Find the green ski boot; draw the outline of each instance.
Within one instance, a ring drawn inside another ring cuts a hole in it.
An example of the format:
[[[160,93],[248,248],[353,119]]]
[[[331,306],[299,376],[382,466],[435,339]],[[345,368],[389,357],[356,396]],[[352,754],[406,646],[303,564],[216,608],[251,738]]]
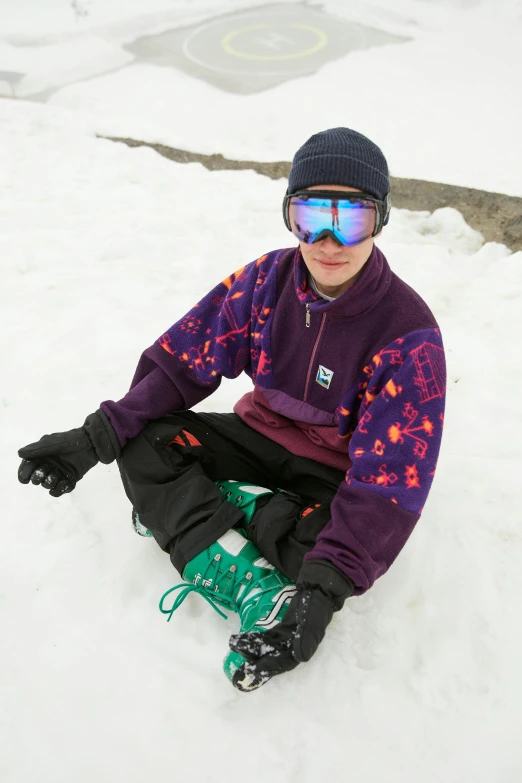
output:
[[[184,582],[168,590],[161,598],[159,607],[161,612],[168,615],[168,622],[190,592],[199,593],[226,620],[227,616],[220,607],[240,614],[240,632],[257,631],[266,631],[280,622],[296,589],[292,581],[273,567],[261,554],[255,545],[246,538],[246,530],[256,510],[256,500],[274,492],[265,488],[230,480],[215,482],[226,500],[242,509],[245,515],[244,526],[229,530],[220,539],[187,563],[182,574]],[[223,668],[228,679],[241,691],[251,691],[263,685],[271,677],[254,676],[249,673],[246,658],[231,650],[224,659]],[[175,591],[179,591],[170,608],[165,608],[166,599]]]
[[[218,540],[187,563],[181,576],[185,581],[168,590],[162,597],[160,603],[161,612],[168,615],[169,622],[174,612],[183,602],[189,593],[195,592],[203,596],[220,615],[227,620],[227,615],[219,609],[219,605],[231,611],[238,612],[242,599],[250,591],[251,586],[270,573],[273,569],[252,542],[248,541],[241,532],[234,529],[228,531]],[[172,593],[180,590],[170,610],[164,608],[166,598]]]
[[[135,532],[144,537],[152,537],[151,531],[142,524],[139,517],[137,512],[133,507],[132,514],[132,521]]]
[[[216,542],[187,563],[182,574],[184,582],[166,591],[159,603],[160,611],[168,616],[168,622],[191,591],[200,594],[224,619],[228,617],[219,607],[240,613],[240,632],[252,630],[265,631],[277,624],[281,619],[296,589],[294,584],[266,561],[252,542],[248,541],[242,533],[234,529],[228,531]],[[224,661],[224,672],[235,686],[244,691],[253,690],[266,682],[270,678],[253,677],[245,671],[246,660],[238,653],[230,651]],[[175,591],[179,591],[171,606],[166,608],[166,599]]]
[[[243,510],[245,517],[245,523],[247,527],[250,522],[256,510],[256,503],[262,497],[274,494],[272,491],[266,488],[249,484],[244,482],[229,480],[215,482],[223,495],[224,499]]]

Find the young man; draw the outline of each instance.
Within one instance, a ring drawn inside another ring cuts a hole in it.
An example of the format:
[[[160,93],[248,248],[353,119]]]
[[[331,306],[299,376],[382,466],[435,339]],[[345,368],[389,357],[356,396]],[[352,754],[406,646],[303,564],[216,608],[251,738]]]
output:
[[[252,691],[276,675],[290,670],[313,656],[333,615],[348,597],[361,595],[392,565],[421,515],[433,478],[442,434],[445,388],[444,350],[435,318],[418,294],[396,276],[373,241],[388,221],[390,205],[388,166],[380,149],[363,135],[343,127],[313,135],[295,154],[283,207],[285,224],[299,240],[299,247],[273,251],[246,265],[218,285],[142,354],[129,392],[119,402],[107,401],[76,430],[50,435],[20,450],[19,481],[43,485],[54,497],[70,491],[92,466],[117,459],[137,530],[152,535],[186,581],[164,594],[159,608],[170,616],[190,591],[199,592],[220,612],[219,605],[240,613],[240,633],[232,636],[224,670],[238,690]],[[255,386],[235,404],[234,413],[206,414],[189,410],[218,388],[222,377],[235,378],[245,371]],[[167,596],[181,588],[170,608],[165,606]]]

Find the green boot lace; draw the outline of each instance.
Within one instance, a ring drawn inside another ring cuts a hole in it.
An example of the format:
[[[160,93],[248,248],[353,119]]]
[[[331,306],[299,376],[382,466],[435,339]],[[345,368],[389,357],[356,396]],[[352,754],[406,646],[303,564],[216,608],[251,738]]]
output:
[[[219,567],[224,555],[217,551],[196,581],[192,583],[183,582],[167,590],[160,599],[159,608],[161,612],[168,615],[167,621],[171,620],[173,613],[179,608],[190,593],[197,593],[203,597],[221,617],[228,620],[228,616],[218,607],[222,606],[231,611],[238,612],[237,596],[243,592],[242,587],[246,587],[253,577],[252,572],[248,572],[241,577],[235,564],[230,565],[229,570],[223,570]],[[171,608],[164,608],[166,597],[179,590]]]

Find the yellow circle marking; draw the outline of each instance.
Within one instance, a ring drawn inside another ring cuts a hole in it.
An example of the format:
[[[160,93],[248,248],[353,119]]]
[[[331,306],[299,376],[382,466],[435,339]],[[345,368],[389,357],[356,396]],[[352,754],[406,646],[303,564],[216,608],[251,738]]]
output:
[[[296,59],[312,55],[322,49],[328,43],[328,35],[322,30],[309,25],[297,24],[293,24],[289,27],[310,31],[316,34],[318,39],[315,45],[305,50],[294,53],[278,55],[255,55],[240,51],[234,48],[231,43],[235,38],[244,33],[259,29],[268,28],[269,24],[261,24],[245,27],[231,32],[224,36],[221,42],[223,49],[228,53],[232,55],[243,59],[263,61],[275,61]]]

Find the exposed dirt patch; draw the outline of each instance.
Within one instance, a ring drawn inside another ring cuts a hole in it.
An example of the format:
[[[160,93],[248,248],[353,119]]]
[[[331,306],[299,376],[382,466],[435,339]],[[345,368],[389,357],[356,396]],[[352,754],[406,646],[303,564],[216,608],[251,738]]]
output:
[[[431,211],[443,207],[452,207],[460,211],[469,225],[480,232],[487,242],[498,242],[506,245],[513,251],[522,250],[522,198],[513,197],[496,193],[426,181],[391,177],[392,206],[418,211]],[[228,159],[220,154],[206,155],[181,150],[162,145],[126,138],[102,136],[102,138],[124,143],[131,147],[144,146],[151,147],[166,158],[182,163],[199,162],[210,170],[238,170],[251,169],[272,179],[287,178],[290,168],[290,163],[285,161],[271,162],[239,161]]]

